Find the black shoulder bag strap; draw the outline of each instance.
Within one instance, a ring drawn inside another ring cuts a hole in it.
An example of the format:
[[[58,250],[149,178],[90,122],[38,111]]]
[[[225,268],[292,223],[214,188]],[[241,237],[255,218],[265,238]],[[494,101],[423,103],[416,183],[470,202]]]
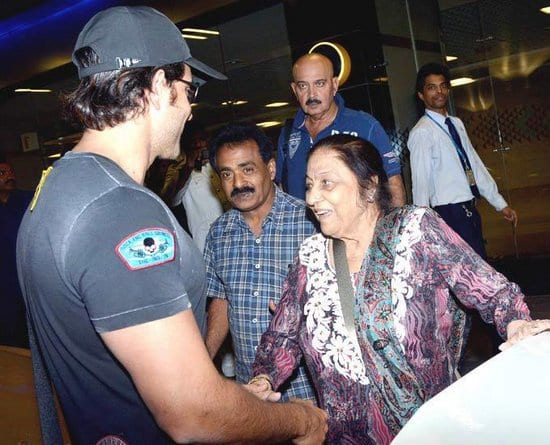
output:
[[[288,191],[288,163],[290,162],[289,149],[289,143],[291,131],[292,129],[293,119],[289,117],[285,122],[283,129],[283,157],[281,180],[281,185],[284,191]]]
[[[52,386],[39,346],[37,343],[33,324],[27,308],[27,318],[28,330],[35,389],[37,401],[43,445],[56,445],[63,444],[63,439]]]
[[[346,250],[345,243],[339,239],[332,239],[333,243],[333,248],[334,262],[341,307],[342,309],[345,325],[351,339],[358,345],[354,319],[354,309],[355,297],[350,275],[346,254]]]

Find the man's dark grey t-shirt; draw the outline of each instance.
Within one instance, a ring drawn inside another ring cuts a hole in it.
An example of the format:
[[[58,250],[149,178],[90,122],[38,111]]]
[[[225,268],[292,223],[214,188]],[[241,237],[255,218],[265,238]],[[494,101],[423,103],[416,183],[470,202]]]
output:
[[[205,268],[200,251],[180,226],[170,211],[156,195],[134,181],[112,161],[99,155],[69,152],[57,162],[44,181],[33,209],[25,214],[18,236],[18,271],[25,299],[49,372],[57,390],[72,437],[78,443],[92,443],[109,434],[116,434],[130,443],[170,443],[166,435],[159,429],[125,370],[106,348],[98,333],[111,331],[167,317],[192,307],[201,332],[205,333]]]

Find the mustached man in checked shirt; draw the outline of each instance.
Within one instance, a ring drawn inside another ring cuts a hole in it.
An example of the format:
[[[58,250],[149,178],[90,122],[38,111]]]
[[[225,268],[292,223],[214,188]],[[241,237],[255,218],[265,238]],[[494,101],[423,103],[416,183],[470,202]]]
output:
[[[274,182],[276,172],[273,143],[256,125],[238,123],[223,127],[210,143],[209,153],[211,165],[220,175],[222,187],[233,208],[227,211],[213,223],[208,234],[204,253],[207,267],[208,324],[206,342],[210,357],[214,357],[230,331],[235,355],[235,372],[237,382],[244,383],[249,381],[256,348],[264,331],[268,328],[272,316],[269,306],[270,301],[277,303],[282,292],[282,286],[292,260],[302,240],[316,231],[314,224],[307,216],[305,203],[279,189]],[[303,364],[281,390],[283,401],[293,397],[314,400],[314,393]]]

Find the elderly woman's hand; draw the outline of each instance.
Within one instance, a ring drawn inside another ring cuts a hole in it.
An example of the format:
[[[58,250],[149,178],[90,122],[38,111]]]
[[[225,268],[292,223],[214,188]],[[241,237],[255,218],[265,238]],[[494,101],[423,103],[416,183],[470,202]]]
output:
[[[247,384],[243,386],[246,390],[255,395],[262,400],[267,401],[275,402],[279,401],[281,397],[281,393],[273,391],[272,387],[271,382],[267,376],[263,375],[259,375],[251,379]]]
[[[530,321],[522,320],[515,320],[509,323],[507,327],[507,336],[508,340],[500,345],[499,348],[502,352],[525,338],[531,336],[550,330],[550,320],[544,320],[534,320]]]

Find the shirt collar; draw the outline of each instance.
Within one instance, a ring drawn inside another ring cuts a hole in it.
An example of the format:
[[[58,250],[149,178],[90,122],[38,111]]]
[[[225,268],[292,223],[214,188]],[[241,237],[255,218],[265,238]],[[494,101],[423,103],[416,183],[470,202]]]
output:
[[[425,112],[428,115],[433,119],[439,124],[443,126],[444,124],[445,126],[445,121],[446,117],[450,117],[448,115],[444,116],[439,113],[426,109]]]
[[[285,195],[283,191],[275,184],[275,196],[273,205],[271,210],[266,219],[267,221],[268,217],[272,222],[276,230],[281,231],[284,229],[284,217],[285,199]]]
[[[339,119],[342,114],[345,107],[345,103],[343,97],[338,93],[335,94],[334,99],[338,107],[337,113],[333,121],[330,125],[331,125],[335,122],[339,121]],[[303,128],[305,124],[305,119],[306,115],[301,108],[299,108],[293,126],[297,128]]]

